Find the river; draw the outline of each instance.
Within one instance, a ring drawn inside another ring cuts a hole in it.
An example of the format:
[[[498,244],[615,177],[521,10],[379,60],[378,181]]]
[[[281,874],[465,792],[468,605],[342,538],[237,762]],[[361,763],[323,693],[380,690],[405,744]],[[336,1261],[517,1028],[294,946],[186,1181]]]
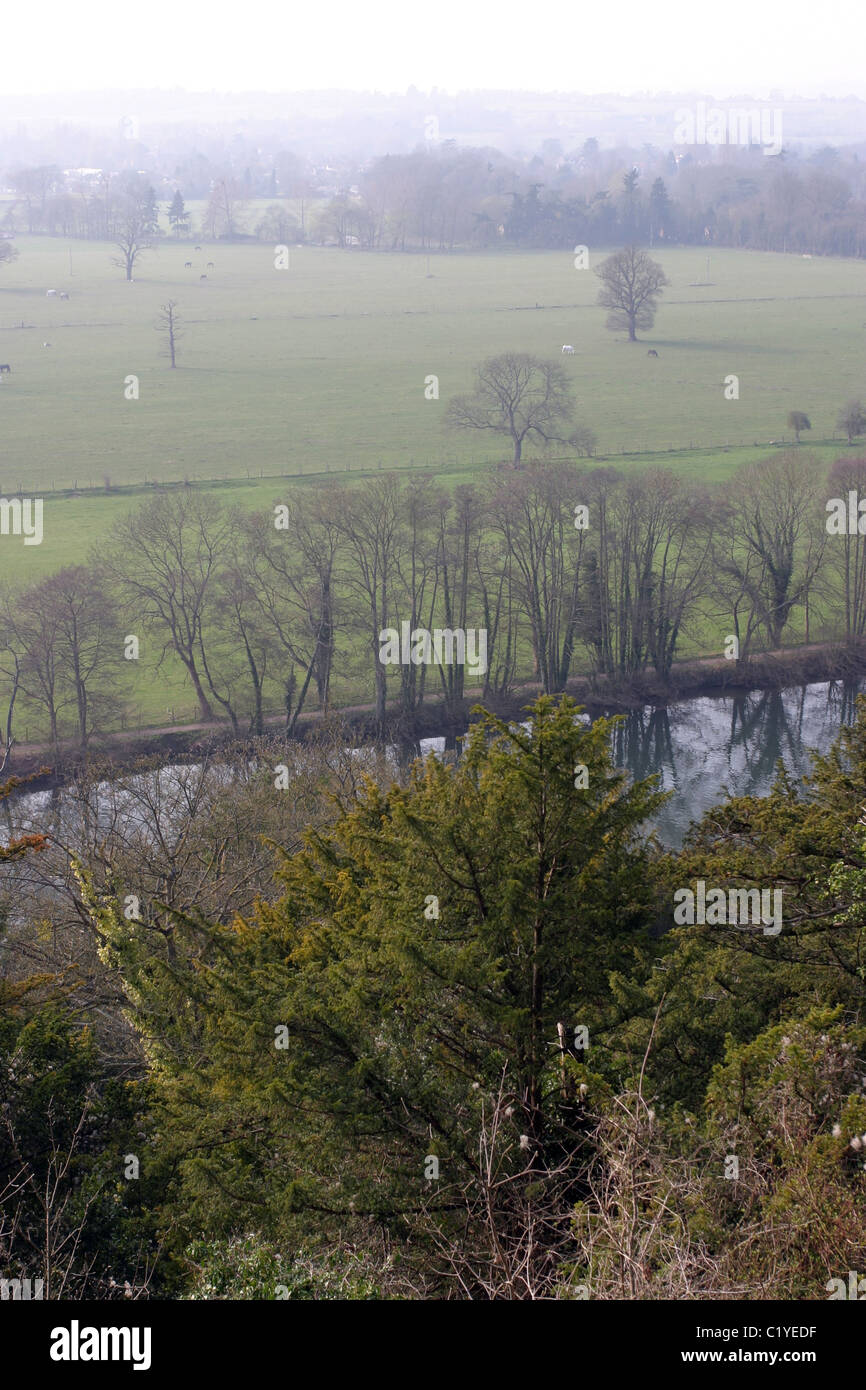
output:
[[[853,723],[856,697],[866,686],[863,682],[816,682],[780,690],[693,698],[661,707],[645,706],[622,717],[613,737],[614,761],[636,779],[658,773],[662,789],[673,793],[655,821],[660,840],[669,847],[679,848],[689,825],[727,795],[763,795],[770,789],[779,759],[793,775],[802,775],[809,771],[811,749],[826,753],[844,724]],[[443,749],[444,739],[423,740],[422,749]]]
[[[727,791],[735,795],[763,795],[769,790],[779,758],[793,775],[803,775],[809,770],[811,749],[826,752],[844,725],[853,722],[856,695],[866,682],[821,682],[772,691],[692,698],[661,707],[645,706],[623,716],[613,735],[613,759],[636,779],[657,773],[662,788],[673,793],[654,822],[661,842],[673,848],[679,847],[690,823],[725,797]],[[13,800],[16,830],[39,829],[49,813],[58,830],[57,812],[63,822],[63,789],[18,794]],[[441,753],[445,747],[445,738],[426,738],[414,746],[392,751],[401,761],[418,753]],[[174,769],[168,764],[163,772],[171,779]]]

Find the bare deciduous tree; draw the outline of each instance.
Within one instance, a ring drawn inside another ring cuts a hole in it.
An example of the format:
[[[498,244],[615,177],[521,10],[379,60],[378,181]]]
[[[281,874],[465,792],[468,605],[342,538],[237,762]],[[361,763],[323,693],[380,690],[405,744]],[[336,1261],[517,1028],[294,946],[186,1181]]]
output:
[[[609,310],[606,326],[613,331],[627,330],[630,342],[637,341],[637,329],[645,330],[652,327],[660,293],[669,282],[661,266],[636,246],[631,245],[607,258],[595,272],[604,285],[598,296],[598,303]]]
[[[186,492],[163,495],[118,523],[105,558],[105,569],[121,589],[131,620],[160,627],[164,652],[174,649],[193,683],[202,721],[213,721],[214,715],[202,681],[201,650],[206,607],[210,599],[215,571],[229,538],[229,523],[219,503],[210,495]]]
[[[733,605],[735,616],[745,600],[749,609],[749,636],[760,623],[772,648],[778,647],[795,606],[808,605],[811,589],[822,564],[827,537],[821,505],[822,488],[815,459],[788,451],[739,470],[726,510],[719,517],[720,542],[715,559],[715,573]],[[739,654],[745,654],[742,639]]]
[[[124,197],[114,237],[114,243],[121,255],[112,258],[112,263],[124,270],[127,282],[132,280],[136,264],[145,253],[153,248],[155,231],[153,209],[148,190],[138,189],[129,191]]]
[[[161,307],[157,320],[157,330],[166,336],[166,346],[165,353],[169,356],[171,368],[176,369],[176,350],[177,344],[182,335],[180,324],[177,301],[170,299]]]
[[[529,354],[512,352],[489,358],[477,369],[475,395],[459,395],[450,402],[446,418],[450,427],[491,432],[509,437],[512,441],[514,464],[520,463],[525,444],[539,444],[545,448],[554,443],[572,447],[577,452],[585,452],[591,445],[585,430],[576,430],[567,438],[563,432],[573,417],[574,405],[570,378],[561,365]]]

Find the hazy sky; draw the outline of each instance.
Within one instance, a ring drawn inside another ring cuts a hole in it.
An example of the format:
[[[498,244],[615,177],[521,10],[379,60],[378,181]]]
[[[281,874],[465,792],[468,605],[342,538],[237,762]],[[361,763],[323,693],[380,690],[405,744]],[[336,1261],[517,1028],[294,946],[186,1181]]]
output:
[[[863,58],[866,0],[644,0],[616,0],[610,4],[542,0],[496,3],[480,0],[285,0],[281,3],[155,0],[137,6],[110,0],[42,0],[26,3],[4,6],[0,39],[1,89],[8,94],[183,86],[189,90],[305,90],[330,87],[401,92],[412,83],[421,89],[514,88],[585,91],[701,90],[720,96],[746,91],[760,97],[776,87],[792,93],[866,96]]]

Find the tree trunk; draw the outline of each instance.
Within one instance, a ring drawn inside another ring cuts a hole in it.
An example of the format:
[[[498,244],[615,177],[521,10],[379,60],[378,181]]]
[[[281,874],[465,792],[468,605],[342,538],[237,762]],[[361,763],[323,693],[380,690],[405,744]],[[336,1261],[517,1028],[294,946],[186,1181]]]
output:
[[[182,657],[193,684],[199,707],[199,717],[202,722],[214,722],[214,717],[213,711],[203,687],[194,661]]]

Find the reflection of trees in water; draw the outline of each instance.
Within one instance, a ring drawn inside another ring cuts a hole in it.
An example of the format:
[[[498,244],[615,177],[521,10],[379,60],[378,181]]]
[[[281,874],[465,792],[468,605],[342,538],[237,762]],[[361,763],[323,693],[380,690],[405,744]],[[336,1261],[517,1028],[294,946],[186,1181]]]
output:
[[[859,683],[848,681],[770,691],[758,691],[732,698],[702,698],[663,709],[644,708],[629,713],[611,736],[614,763],[628,770],[636,780],[658,772],[663,786],[675,789],[674,798],[658,816],[657,827],[666,842],[678,845],[687,824],[729,794],[739,796],[765,796],[774,779],[780,760],[796,778],[808,771],[813,747],[825,751],[836,737],[841,726],[854,720]]]
[[[738,795],[755,795],[761,793],[773,779],[777,762],[781,759],[791,770],[800,769],[804,760],[803,727],[805,686],[793,701],[787,700],[781,691],[764,691],[733,698],[730,731],[726,749],[730,764],[735,749],[742,750],[745,756],[745,776],[737,790]]]
[[[676,766],[669,710],[665,707],[657,708],[645,707],[629,712],[614,729],[612,736],[612,752],[615,765],[629,770],[636,781],[655,773],[663,773],[668,769],[672,781],[676,782]]]
[[[818,693],[815,687],[806,686],[780,691],[757,692],[733,699],[730,734],[727,751],[730,761],[734,749],[742,749],[745,755],[747,775],[737,790],[742,795],[762,794],[775,775],[775,765],[781,759],[789,770],[796,773],[805,772],[810,765],[810,750],[816,747],[825,752],[842,726],[853,723],[856,716],[856,699],[860,689],[859,681],[846,680],[828,683],[824,711],[815,697]]]
[[[837,726],[854,724],[856,716],[856,700],[861,691],[861,681],[849,679],[829,682],[827,692],[827,706],[833,717],[833,722]]]

